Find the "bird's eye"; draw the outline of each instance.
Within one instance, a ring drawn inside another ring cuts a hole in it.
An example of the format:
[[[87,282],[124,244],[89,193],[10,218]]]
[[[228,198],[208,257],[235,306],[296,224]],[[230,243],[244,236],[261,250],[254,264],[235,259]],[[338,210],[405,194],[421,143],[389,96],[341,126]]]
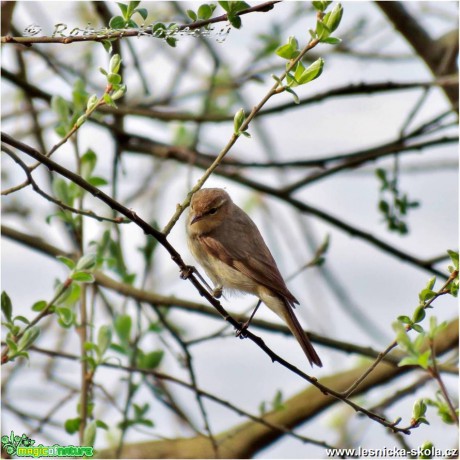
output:
[[[212,215],[216,214],[217,210],[217,208],[215,207],[213,208],[211,208],[209,212],[210,215]]]

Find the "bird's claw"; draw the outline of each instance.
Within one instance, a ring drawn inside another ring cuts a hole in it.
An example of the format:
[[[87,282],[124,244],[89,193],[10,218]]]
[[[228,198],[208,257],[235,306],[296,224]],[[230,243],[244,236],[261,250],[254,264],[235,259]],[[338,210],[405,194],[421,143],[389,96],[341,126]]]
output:
[[[212,296],[217,299],[219,299],[222,295],[223,288],[220,286],[215,288],[212,291]]]
[[[249,321],[246,321],[241,327],[241,328],[236,330],[235,336],[238,337],[240,337],[240,339],[243,339],[247,337],[246,330],[247,330],[249,325]]]
[[[181,279],[185,280],[189,278],[192,273],[193,273],[195,269],[193,266],[187,265],[185,267],[181,268],[180,273],[180,275]]]

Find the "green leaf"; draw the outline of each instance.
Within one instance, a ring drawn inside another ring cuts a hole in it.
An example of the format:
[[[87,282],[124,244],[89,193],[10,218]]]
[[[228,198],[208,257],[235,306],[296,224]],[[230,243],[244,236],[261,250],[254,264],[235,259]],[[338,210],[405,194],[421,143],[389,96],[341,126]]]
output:
[[[110,60],[109,65],[109,71],[110,73],[117,74],[119,71],[122,61],[122,60],[119,54],[114,54]]]
[[[137,13],[141,16],[144,21],[147,19],[148,15],[148,10],[144,8],[139,8],[134,11]]]
[[[109,427],[106,423],[101,420],[96,420],[96,424],[97,428],[102,428],[100,429],[108,430],[109,428]]]
[[[72,435],[73,434],[77,433],[79,430],[81,418],[79,417],[71,419],[67,419],[65,422],[64,427],[67,433]]]
[[[108,93],[104,93],[103,98],[104,102],[108,105],[112,107],[116,108],[116,106],[112,98]]]
[[[422,445],[419,450],[419,454],[418,459],[422,460],[426,459],[430,459],[434,456],[430,453],[433,452],[434,447],[433,443],[429,441],[425,441]],[[426,420],[426,419],[423,418],[424,421],[418,423],[424,423],[429,424]]]
[[[154,369],[158,367],[161,362],[163,358],[164,354],[163,350],[155,350],[157,351],[150,352],[143,355],[139,363],[139,367],[146,369]]]
[[[122,78],[119,74],[115,73],[109,73],[107,77],[108,84],[109,83],[113,85],[117,85],[121,83]]]
[[[85,341],[84,346],[85,351],[89,352],[90,351],[96,351],[97,353],[98,347],[95,343],[90,342],[86,342]]]
[[[237,29],[239,29],[241,26],[242,22],[240,17],[232,14],[228,14],[228,20],[233,27]]]
[[[86,114],[82,114],[77,120],[75,124],[78,128],[79,127],[87,121],[88,117]]]
[[[38,326],[34,326],[27,330],[26,330],[22,337],[18,340],[17,347],[19,351],[25,351],[29,349],[32,344],[33,344],[40,334],[40,329]]]
[[[417,307],[413,315],[412,322],[417,323],[421,322],[421,321],[425,318],[426,314],[425,308],[422,305]]]
[[[53,180],[53,184],[52,186],[54,195],[55,195],[57,199],[66,204],[70,206],[73,204],[73,198],[71,197],[67,183],[62,179],[58,179]]]
[[[424,331],[423,327],[421,325],[417,324],[413,324],[412,327],[412,329],[419,333],[423,333]]]
[[[166,38],[166,42],[169,46],[173,47],[177,47],[176,46],[177,39],[173,37],[170,36]]]
[[[314,62],[305,70],[300,78],[299,83],[300,84],[305,84],[317,78],[321,75],[323,68],[324,64],[324,60],[321,58],[319,58]]]
[[[455,251],[449,250],[447,251],[451,259],[453,265],[456,270],[459,270],[459,253]]]
[[[426,287],[426,288],[430,290],[433,289],[434,286],[436,282],[436,276],[435,276],[431,278],[430,279],[427,284]]]
[[[342,41],[340,38],[332,37],[329,36],[321,40],[322,44],[323,43],[334,45],[340,44]]]
[[[334,32],[338,27],[341,21],[343,14],[343,10],[342,6],[339,2],[333,9],[333,10],[324,17],[324,21],[330,32]]]
[[[285,408],[285,406],[283,403],[283,396],[281,390],[278,390],[276,393],[274,398],[272,404],[274,410],[277,411],[281,410]]]
[[[31,308],[34,311],[40,312],[41,311],[48,305],[46,301],[43,300],[35,302]]]
[[[202,4],[198,9],[197,13],[199,18],[205,20],[210,18],[212,14],[212,10],[210,6],[207,4]]]
[[[132,321],[131,317],[128,315],[119,315],[115,320],[115,331],[119,338],[122,343],[128,343],[130,338],[131,333]]]
[[[409,356],[411,357],[406,357],[401,360],[398,364],[398,367],[409,366],[417,366],[418,364],[418,358],[414,356]]]
[[[132,14],[135,10],[137,7],[141,2],[140,0],[135,0],[137,1],[130,1],[128,5],[128,14]]]
[[[420,424],[424,424],[429,425],[429,424],[428,420],[424,417],[421,417],[416,421]],[[421,456],[420,458],[422,458]]]
[[[408,336],[404,326],[403,326],[401,322],[393,322],[392,326],[396,333],[396,340],[398,344],[403,350],[408,351],[412,349],[412,344]]]
[[[428,350],[427,350],[418,356],[417,360],[417,364],[424,369],[427,370],[430,365],[431,351],[429,348]]]
[[[149,408],[149,404],[147,403],[146,402],[143,406],[139,406],[138,404],[133,403],[133,407],[135,415],[135,419],[137,420],[141,418],[148,412]]]
[[[410,324],[412,323],[411,319],[407,316],[403,315],[397,317],[398,321],[399,321],[405,324]]]
[[[128,19],[128,6],[122,3],[118,3],[117,1],[118,8],[119,7],[122,14],[124,18]]]
[[[417,399],[414,403],[413,407],[412,416],[415,420],[417,420],[425,415],[427,407],[426,404],[423,399]]]
[[[229,6],[230,2],[228,1],[218,1],[219,5],[227,12],[231,11],[230,10],[230,4]]]
[[[303,65],[301,61],[298,61],[294,70],[294,77],[296,81],[299,79],[305,70],[305,66]]]
[[[126,22],[124,18],[120,16],[114,16],[116,17],[112,17],[109,22],[109,27],[112,29],[123,29],[125,26]]]
[[[110,327],[106,325],[104,325],[100,327],[98,334],[98,338],[97,342],[98,348],[98,353],[100,358],[104,355],[106,351],[109,347],[111,343],[112,335],[112,333]]]
[[[3,313],[5,317],[8,322],[11,322],[12,316],[12,303],[10,298],[6,292],[7,291],[2,291],[1,298],[1,308]]]
[[[378,179],[385,184],[387,184],[386,170],[385,172],[385,170],[381,168],[377,168],[375,171],[375,174]]]
[[[160,23],[156,23],[152,28],[152,36],[158,38],[162,38],[165,36],[165,32],[166,28],[165,24],[158,22]]]
[[[123,355],[127,355],[129,354],[127,348],[124,347],[117,344],[112,343],[110,347],[111,350],[115,350],[114,351]]]
[[[288,59],[288,60],[292,59],[294,54],[296,50],[292,48],[291,44],[288,43],[277,48],[275,52],[276,54],[284,59]]]
[[[291,89],[293,88],[285,87],[285,90],[291,94],[293,95],[294,102],[295,104],[299,104],[300,102],[300,100],[297,94]]]
[[[21,315],[18,315],[13,318],[13,322],[20,321],[26,324],[29,324],[30,322],[27,318]]]
[[[126,85],[120,85],[120,86],[117,90],[113,92],[111,96],[112,101],[112,103],[115,107],[115,105],[113,102],[114,101],[119,99],[125,94],[127,89]]]
[[[112,41],[110,40],[102,40],[101,43],[103,46],[106,52],[108,53],[112,52]]]
[[[320,12],[323,12],[331,2],[327,1],[313,1],[312,4],[315,9]]]
[[[158,322],[154,323],[150,323],[148,329],[149,333],[150,332],[158,333],[162,331],[163,329],[162,325]]]
[[[66,290],[62,297],[59,298],[57,304],[61,306],[64,306],[68,308],[72,308],[76,303],[76,302],[80,300],[81,292],[81,286],[77,283],[72,283],[70,287],[66,289]]]
[[[235,13],[242,11],[248,8],[250,8],[250,5],[247,3],[243,1],[231,1],[230,3],[229,1],[230,7],[232,12]]]
[[[259,405],[259,413],[261,416],[265,415],[267,411],[266,406],[266,405],[265,401],[262,401]]]
[[[97,157],[96,153],[92,150],[88,149],[82,156],[80,160],[80,173],[82,177],[86,180],[90,177],[94,170],[97,162]]]
[[[15,341],[7,337],[5,340],[10,352],[9,351],[8,356],[11,356],[11,354],[15,354],[18,350],[18,347]]]
[[[435,292],[428,288],[424,288],[419,294],[419,298],[422,303],[424,303],[436,296],[436,292]]]
[[[69,328],[70,327],[74,324],[75,320],[75,313],[70,309],[66,307],[59,307],[55,309],[58,316],[58,320],[61,326],[65,328]]]
[[[388,202],[384,200],[380,200],[378,206],[379,209],[382,213],[387,214],[388,214],[390,210],[390,206]]]
[[[77,282],[88,283],[92,283],[96,280],[95,279],[93,275],[89,273],[81,271],[73,273],[70,276],[71,279]]]
[[[75,270],[89,270],[95,267],[96,263],[96,255],[93,253],[88,253],[90,254],[86,254],[79,259],[76,265]]]
[[[94,177],[90,177],[87,181],[92,185],[96,187],[100,187],[103,186],[108,185],[108,181],[102,177],[96,176],[92,176]]]
[[[93,421],[86,426],[84,433],[83,440],[83,445],[86,446],[93,446],[95,442],[96,434],[96,423],[97,422]]]
[[[70,269],[73,270],[75,267],[75,262],[71,259],[67,257],[59,255],[56,258]]]
[[[187,8],[186,13],[191,20],[192,18],[192,21],[196,21],[197,19],[197,14],[192,10],[188,9]]]
[[[288,72],[286,75],[286,80],[288,84],[287,87],[291,88],[299,86],[298,80],[296,78],[294,74],[291,73],[293,72]]]
[[[328,37],[329,37],[330,33],[330,31],[326,24],[325,24],[320,20],[318,20],[316,26],[316,34],[318,38],[322,41]]]
[[[236,113],[234,117],[234,133],[237,134],[240,130],[240,128],[246,118],[245,113],[243,107],[236,112]]]
[[[138,424],[143,425],[149,427],[154,427],[154,423],[149,419],[140,419],[136,421]]]
[[[68,102],[63,98],[60,96],[53,96],[51,102],[51,106],[53,111],[58,115],[58,119],[61,121],[67,122],[70,117],[70,106]]]

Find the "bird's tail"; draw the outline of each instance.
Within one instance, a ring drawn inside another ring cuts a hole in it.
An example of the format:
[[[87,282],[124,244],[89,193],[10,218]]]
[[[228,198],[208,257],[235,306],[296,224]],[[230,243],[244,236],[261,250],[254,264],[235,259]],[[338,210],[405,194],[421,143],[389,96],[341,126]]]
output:
[[[310,365],[315,365],[322,368],[322,363],[318,355],[308,337],[299,322],[294,312],[292,307],[287,300],[284,300],[286,307],[283,311],[283,318],[290,330],[297,340],[302,348],[309,361]]]

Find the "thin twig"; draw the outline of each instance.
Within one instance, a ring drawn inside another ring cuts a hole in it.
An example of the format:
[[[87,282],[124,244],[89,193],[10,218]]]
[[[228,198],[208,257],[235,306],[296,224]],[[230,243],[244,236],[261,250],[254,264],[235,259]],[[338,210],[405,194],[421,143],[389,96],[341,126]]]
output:
[[[457,411],[454,406],[450,396],[449,395],[447,389],[441,376],[438,367],[436,357],[436,353],[434,345],[434,342],[431,338],[430,341],[431,357],[433,364],[428,370],[431,375],[437,382],[439,386],[445,400],[449,408],[449,409],[453,422],[454,420],[458,427],[459,424],[459,417]]]
[[[124,29],[120,30],[106,29],[106,33],[100,32],[93,34],[81,35],[57,36],[21,37],[13,37],[9,35],[1,37],[1,43],[16,43],[28,46],[32,46],[32,44],[41,43],[48,44],[52,43],[69,44],[77,42],[101,42],[107,40],[146,36],[154,37],[152,30],[141,28],[143,29]],[[220,22],[226,22],[228,19],[227,13],[211,19],[197,21],[187,24],[178,25],[176,30],[181,31],[185,29],[192,30],[199,29],[208,25]],[[235,14],[239,16],[254,12],[265,12],[271,10],[275,4],[282,0],[273,0],[245,9]]]
[[[29,169],[25,163],[10,149],[6,145],[2,144],[2,150],[10,156],[24,171],[27,177],[27,184],[30,184],[36,192],[47,200],[55,204],[59,207],[75,214],[81,215],[92,218],[99,221],[106,221],[118,224],[130,223],[130,219],[102,217],[96,214],[92,211],[85,211],[72,207],[53,197],[42,190],[35,181]]]
[[[100,272],[96,271],[94,275],[96,284],[140,302],[167,307],[177,308],[189,312],[193,312],[215,318],[220,316],[214,308],[209,306],[173,296],[166,296],[155,293],[150,290],[140,289],[128,284],[113,279]],[[25,245],[46,255],[54,257],[61,255],[77,260],[77,256],[57,247],[51,245],[37,237],[29,235],[2,224],[1,235]],[[335,350],[341,351],[348,354],[352,353],[376,359],[379,355],[379,351],[371,347],[364,347],[348,342],[337,340],[316,333],[305,331],[313,342]],[[254,318],[251,324],[257,329],[292,336],[291,332],[285,325]],[[452,374],[458,374],[458,367],[442,365],[440,371]],[[396,356],[388,355],[383,358],[385,362],[396,364],[401,360]],[[234,312],[228,313],[239,322],[243,322],[248,318],[244,315]],[[229,326],[226,326],[211,336],[219,335]],[[186,343],[190,344],[196,342],[192,340]],[[208,292],[213,290],[207,286]]]
[[[147,234],[155,238],[168,252],[173,260],[183,273],[187,271],[187,266],[180,255],[167,239],[166,235],[151,226],[133,211],[128,209],[86,181],[80,176],[72,172],[28,146],[12,138],[6,134],[2,133],[2,141],[21,149],[26,154],[42,162],[50,169],[72,181],[115,210],[129,218]],[[253,334],[248,330],[245,335],[268,355],[272,361],[278,363],[306,381],[315,386],[322,392],[344,402],[358,412],[364,413],[371,419],[388,428],[408,434],[413,427],[399,428],[392,423],[351,401],[341,393],[322,385],[316,378],[304,373],[272,351],[261,338]],[[206,298],[216,309],[222,317],[239,331],[243,325],[227,313],[218,300],[213,297],[201,284],[193,273],[189,273],[188,279],[202,296]]]
[[[109,362],[104,362],[99,365],[105,367],[120,370],[130,373],[139,373],[146,376],[150,376],[177,384],[194,392],[197,391],[200,395],[221,405],[239,414],[244,416],[257,423],[259,423],[275,431],[283,433],[293,437],[303,442],[312,444],[327,448],[335,448],[325,442],[317,440],[297,434],[291,430],[283,426],[272,423],[263,418],[255,416],[233,404],[199,388],[195,388],[189,383],[172,376],[153,370],[121,365],[113,364]],[[80,358],[76,355],[71,354],[59,351],[45,349],[40,347],[32,346],[29,350],[55,357],[70,360],[78,361]]]
[[[351,396],[351,395],[362,382],[376,367],[389,352],[397,346],[397,342],[395,339],[384,351],[379,354],[377,358],[362,376],[358,379],[346,390],[341,394],[347,398]],[[424,304],[424,309],[428,308],[433,302],[435,300],[442,295],[446,294],[446,289],[453,280],[458,276],[458,272],[454,271],[438,292]],[[411,325],[407,325],[406,330],[408,331],[412,329]]]
[[[167,236],[183,212],[189,205],[193,194],[201,188],[205,182],[214,171],[218,167],[222,160],[236,142],[240,135],[237,133],[233,133],[226,145],[217,156],[213,163],[212,163],[190,191],[184,201],[176,206],[176,211],[164,228],[162,233]],[[250,123],[260,110],[273,95],[283,92],[285,89],[280,83],[302,58],[308,51],[312,49],[320,43],[319,39],[312,39],[300,52],[298,56],[290,62],[286,69],[277,80],[267,93],[255,107],[251,111],[239,128],[239,132],[243,132],[248,128]]]

